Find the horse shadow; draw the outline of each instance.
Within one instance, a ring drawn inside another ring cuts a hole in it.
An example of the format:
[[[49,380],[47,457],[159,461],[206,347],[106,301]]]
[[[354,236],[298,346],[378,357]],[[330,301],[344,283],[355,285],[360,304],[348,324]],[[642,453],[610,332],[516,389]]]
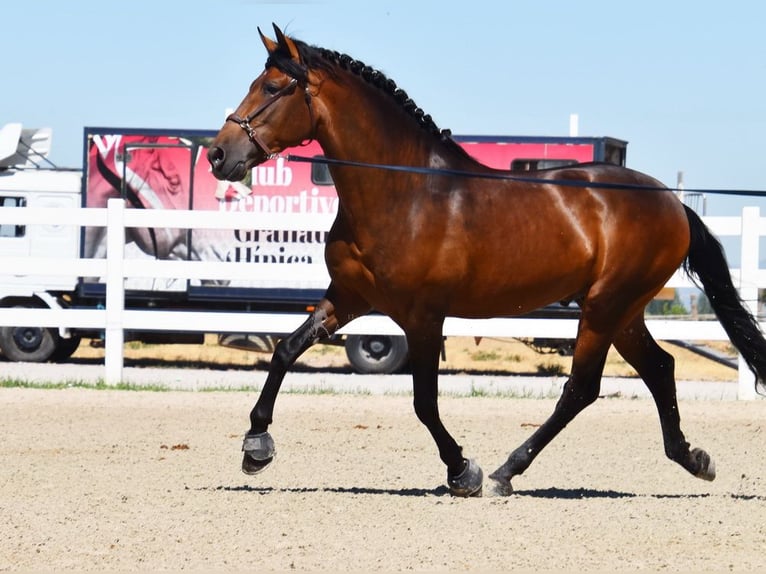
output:
[[[433,489],[421,488],[391,489],[364,487],[283,487],[263,486],[238,485],[232,486],[201,487],[197,489],[201,491],[234,492],[252,493],[264,495],[277,494],[336,493],[358,495],[379,495],[408,497],[449,496],[449,489],[445,486],[439,486]]]
[[[551,487],[547,488],[517,490],[505,499],[520,498],[527,498],[553,500],[583,500],[616,499],[638,499],[642,498],[657,499],[704,499],[722,496],[745,501],[751,500],[766,501],[766,495],[734,494],[735,493],[721,495],[708,493],[696,493],[692,494],[676,493],[671,494],[659,493],[644,494],[632,492],[586,488],[564,488]],[[195,490],[205,491],[250,493],[263,495],[280,494],[335,493],[357,495],[395,496],[420,498],[427,497],[451,497],[448,487],[443,485],[432,488],[415,488],[393,489],[365,487],[283,487],[240,485],[227,486],[220,485],[215,487],[201,487]],[[485,491],[484,497],[489,498],[501,498]]]

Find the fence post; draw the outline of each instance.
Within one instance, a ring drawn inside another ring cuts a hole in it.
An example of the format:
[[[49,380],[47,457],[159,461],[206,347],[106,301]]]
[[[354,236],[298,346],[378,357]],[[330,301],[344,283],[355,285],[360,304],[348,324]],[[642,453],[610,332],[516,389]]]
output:
[[[124,346],[123,315],[125,298],[124,279],[124,251],[125,243],[124,210],[124,199],[109,199],[107,206],[107,256],[105,350],[105,381],[109,386],[122,382]]]
[[[740,283],[740,295],[747,309],[756,317],[758,316],[758,305],[759,239],[759,227],[760,211],[759,207],[744,207],[742,211]],[[738,390],[737,395],[739,400],[751,400],[756,397],[755,386],[755,378],[740,353],[738,364]]]

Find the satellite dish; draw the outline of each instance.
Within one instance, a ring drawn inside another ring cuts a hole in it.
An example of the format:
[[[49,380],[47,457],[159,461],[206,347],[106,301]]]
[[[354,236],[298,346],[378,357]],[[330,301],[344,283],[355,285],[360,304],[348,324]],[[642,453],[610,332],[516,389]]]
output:
[[[0,167],[7,167],[14,164],[6,162],[17,153],[18,144],[21,137],[22,127],[22,123],[11,123],[3,126],[0,130]]]
[[[11,167],[27,168],[38,167],[41,160],[46,160],[51,148],[52,128],[24,129],[21,123],[10,123],[0,128],[0,169]]]

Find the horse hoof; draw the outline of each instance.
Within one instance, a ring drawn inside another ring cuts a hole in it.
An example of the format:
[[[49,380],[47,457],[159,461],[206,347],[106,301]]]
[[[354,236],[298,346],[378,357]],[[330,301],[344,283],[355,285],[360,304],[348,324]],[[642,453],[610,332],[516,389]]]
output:
[[[482,494],[483,472],[477,463],[470,458],[466,463],[464,470],[458,475],[453,477],[448,476],[448,484],[451,495],[458,497],[480,497]]]
[[[245,436],[242,449],[244,453],[242,464],[242,470],[245,474],[254,475],[259,473],[266,469],[273,461],[276,455],[276,452],[273,439],[268,432],[251,435],[249,434]]]
[[[699,469],[695,476],[704,480],[711,481],[715,480],[716,474],[715,463],[711,458],[703,449],[696,448],[691,451],[691,455],[699,464]]]
[[[501,496],[505,497],[509,496],[513,494],[513,489],[510,480],[506,479],[499,475],[495,473],[488,476],[492,481],[492,493],[497,496]]]
[[[245,453],[243,457],[242,466],[242,472],[249,475],[255,475],[260,473],[266,469],[273,461],[274,457],[264,460],[254,460],[249,454]]]

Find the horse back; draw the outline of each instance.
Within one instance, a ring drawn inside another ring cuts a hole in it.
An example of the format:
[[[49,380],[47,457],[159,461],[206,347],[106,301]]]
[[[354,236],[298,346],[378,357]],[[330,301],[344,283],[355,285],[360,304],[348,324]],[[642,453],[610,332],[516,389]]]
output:
[[[501,184],[481,182],[464,191],[460,204],[464,210],[445,210],[454,221],[431,244],[431,275],[446,283],[453,282],[450,314],[495,316],[499,306],[511,310],[502,314],[522,314],[554,301],[580,299],[597,288],[612,291],[649,291],[666,282],[687,255],[689,237],[688,222],[681,202],[657,180],[639,172],[610,164],[587,164],[530,174],[551,183],[506,182]],[[607,187],[588,185],[593,183],[610,183]],[[477,306],[476,298],[485,301]]]

